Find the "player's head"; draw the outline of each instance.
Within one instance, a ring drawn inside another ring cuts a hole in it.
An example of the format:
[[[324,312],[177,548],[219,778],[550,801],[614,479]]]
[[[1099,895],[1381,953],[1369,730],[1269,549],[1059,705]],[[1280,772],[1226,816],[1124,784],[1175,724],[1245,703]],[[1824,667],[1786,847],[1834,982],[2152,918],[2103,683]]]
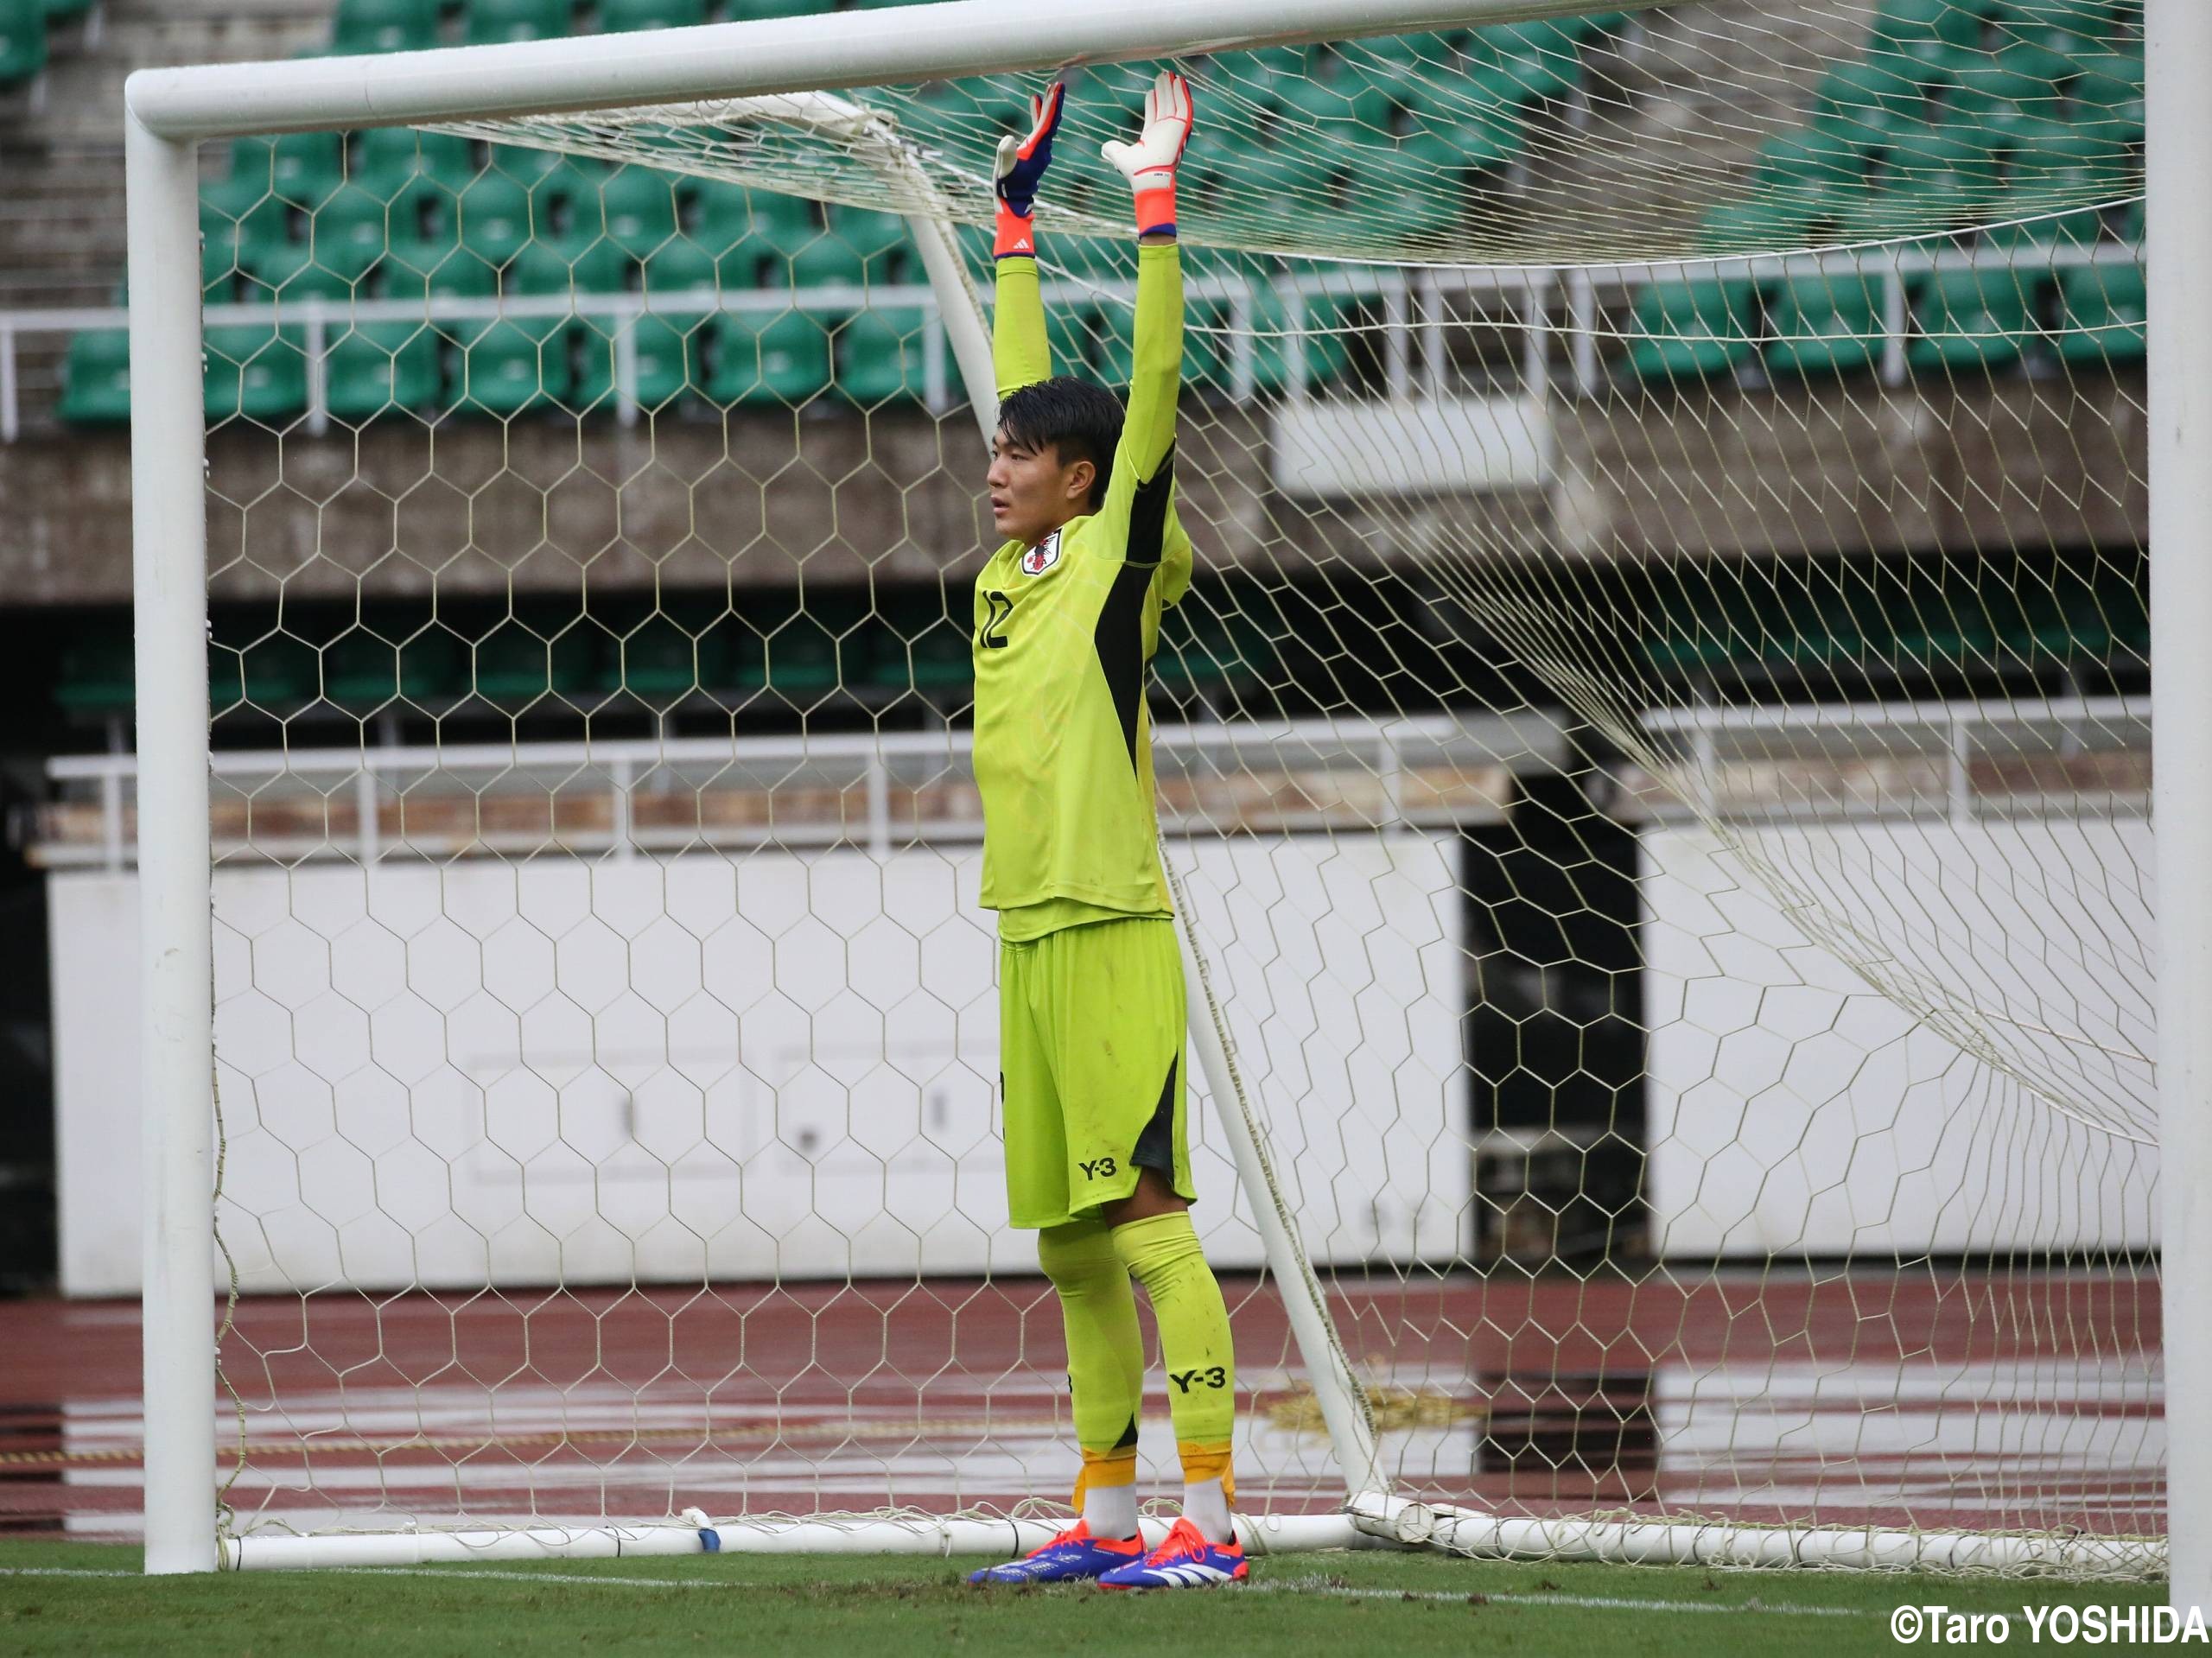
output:
[[[1003,399],[987,480],[995,529],[1007,539],[1031,543],[1071,519],[1096,511],[1103,502],[1125,414],[1121,401],[1102,386],[1070,377],[1058,377],[1020,388]]]

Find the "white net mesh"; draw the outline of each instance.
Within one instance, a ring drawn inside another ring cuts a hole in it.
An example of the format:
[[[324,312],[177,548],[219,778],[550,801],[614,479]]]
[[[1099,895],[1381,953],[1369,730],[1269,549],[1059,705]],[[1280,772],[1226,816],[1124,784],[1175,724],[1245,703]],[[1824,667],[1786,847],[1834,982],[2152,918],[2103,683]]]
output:
[[[2163,1529],[2153,1239],[2139,6],[1826,0],[1790,9],[1737,3],[1192,60],[1202,118],[1184,189],[1192,313],[1177,475],[1200,572],[1154,664],[1161,819],[1281,1182],[1403,1494],[1535,1518],[1624,1513],[1781,1527],[2153,1538]],[[234,1529],[1006,1507],[1062,1496],[1073,1467],[1057,1310],[998,1186],[990,919],[973,907],[981,822],[965,759],[977,435],[898,211],[984,223],[988,150],[1033,84],[1016,78],[839,93],[865,119],[732,105],[241,148],[213,199],[213,299],[289,308],[210,316],[220,1236],[241,1294],[222,1341]],[[1243,1382],[1238,1489],[1251,1509],[1328,1508],[1344,1490],[1210,1115],[1194,1101],[1207,1248],[1230,1280]],[[1151,66],[1082,71],[1039,219],[1058,361],[1112,383],[1125,376],[1134,257],[1096,152]],[[1148,1482],[1173,1464],[1160,1412],[1142,1441]]]

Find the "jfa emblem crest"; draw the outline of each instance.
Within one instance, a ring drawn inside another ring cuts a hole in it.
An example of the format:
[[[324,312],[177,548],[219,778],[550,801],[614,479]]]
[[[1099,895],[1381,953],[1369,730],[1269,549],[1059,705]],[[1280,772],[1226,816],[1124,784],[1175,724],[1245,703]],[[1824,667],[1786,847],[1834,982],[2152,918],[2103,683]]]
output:
[[[1020,568],[1026,575],[1037,576],[1044,575],[1055,566],[1060,555],[1061,531],[1056,530],[1043,540],[1025,552],[1020,562]]]

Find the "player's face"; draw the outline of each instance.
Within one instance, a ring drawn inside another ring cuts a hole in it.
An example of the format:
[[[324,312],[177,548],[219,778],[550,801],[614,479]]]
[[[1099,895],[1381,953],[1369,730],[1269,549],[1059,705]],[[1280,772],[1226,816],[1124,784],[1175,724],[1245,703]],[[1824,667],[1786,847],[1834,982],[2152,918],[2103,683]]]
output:
[[[1003,538],[1030,545],[1085,510],[1093,469],[1086,461],[1063,465],[1056,445],[1033,449],[1014,441],[1002,429],[996,435],[987,483],[995,530]]]

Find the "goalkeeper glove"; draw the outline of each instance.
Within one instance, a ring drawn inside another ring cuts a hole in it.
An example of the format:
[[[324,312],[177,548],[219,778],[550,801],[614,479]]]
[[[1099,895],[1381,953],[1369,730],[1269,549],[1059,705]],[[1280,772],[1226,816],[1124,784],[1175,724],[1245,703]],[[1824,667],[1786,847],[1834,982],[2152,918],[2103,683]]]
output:
[[[1056,80],[1043,96],[1031,98],[1032,125],[1027,137],[1002,137],[996,149],[995,190],[998,200],[994,257],[1035,256],[1033,219],[1035,195],[1051,159],[1052,141],[1061,118],[1065,85]]]
[[[1192,105],[1187,81],[1179,73],[1161,72],[1147,96],[1144,123],[1138,142],[1133,144],[1110,141],[1102,145],[1102,155],[1129,179],[1135,194],[1136,226],[1140,235],[1175,232],[1175,171],[1192,127]]]

